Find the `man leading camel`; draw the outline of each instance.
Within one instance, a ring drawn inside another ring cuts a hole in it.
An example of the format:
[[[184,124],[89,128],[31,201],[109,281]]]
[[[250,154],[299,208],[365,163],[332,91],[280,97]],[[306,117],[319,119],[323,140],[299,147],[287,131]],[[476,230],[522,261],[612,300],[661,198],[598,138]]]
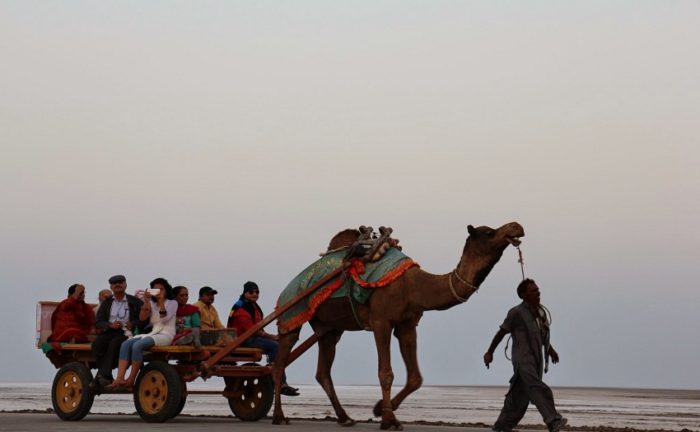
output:
[[[500,415],[493,427],[494,431],[510,432],[517,425],[524,415],[530,402],[536,406],[548,426],[549,432],[558,432],[568,421],[556,411],[552,390],[542,381],[543,369],[546,373],[547,365],[550,356],[554,364],[559,362],[559,355],[549,343],[549,324],[546,310],[540,303],[540,290],[533,279],[525,279],[517,286],[517,295],[524,300],[520,305],[510,309],[483,358],[487,369],[493,360],[493,352],[506,334],[511,333],[513,342],[511,355],[514,372]]]

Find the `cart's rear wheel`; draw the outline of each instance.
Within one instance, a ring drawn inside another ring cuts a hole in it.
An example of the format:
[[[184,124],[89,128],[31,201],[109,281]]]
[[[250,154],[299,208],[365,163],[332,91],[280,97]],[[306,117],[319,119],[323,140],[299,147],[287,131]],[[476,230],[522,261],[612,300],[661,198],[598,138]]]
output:
[[[174,367],[163,361],[155,361],[147,364],[139,374],[135,383],[134,398],[135,407],[141,418],[147,422],[163,422],[175,416],[182,399],[181,380]]]
[[[238,393],[237,396],[228,398],[229,405],[234,415],[242,421],[256,421],[266,416],[272,405],[274,397],[274,387],[272,377],[268,376],[256,377],[225,378],[227,390],[232,390]]]
[[[89,412],[93,403],[95,395],[89,386],[92,376],[89,369],[82,363],[76,362],[72,362],[65,365],[58,370],[54,379],[52,387],[52,404],[55,411],[59,418],[69,421],[77,421],[83,419]]]

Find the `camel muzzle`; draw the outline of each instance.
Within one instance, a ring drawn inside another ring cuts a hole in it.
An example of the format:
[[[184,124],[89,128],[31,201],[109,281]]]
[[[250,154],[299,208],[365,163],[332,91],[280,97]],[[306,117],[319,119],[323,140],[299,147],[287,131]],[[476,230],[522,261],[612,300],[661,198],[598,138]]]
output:
[[[515,247],[518,247],[522,242],[520,238],[521,237],[506,237],[507,241],[512,245]]]

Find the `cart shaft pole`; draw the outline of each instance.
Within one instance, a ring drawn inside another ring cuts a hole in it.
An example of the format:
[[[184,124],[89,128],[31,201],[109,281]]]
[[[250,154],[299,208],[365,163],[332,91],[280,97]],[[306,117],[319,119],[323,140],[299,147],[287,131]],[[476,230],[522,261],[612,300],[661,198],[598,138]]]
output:
[[[316,283],[304,290],[291,300],[267,316],[261,321],[253,326],[224,347],[216,354],[206,361],[201,364],[201,369],[204,371],[208,370],[231,352],[242,345],[248,339],[256,334],[271,322],[319,288],[335,277],[341,274],[343,267],[341,267],[328,274]]]
[[[319,338],[316,334],[312,334],[312,335],[290,353],[286,363],[285,367],[288,366],[305,352],[317,342]]]

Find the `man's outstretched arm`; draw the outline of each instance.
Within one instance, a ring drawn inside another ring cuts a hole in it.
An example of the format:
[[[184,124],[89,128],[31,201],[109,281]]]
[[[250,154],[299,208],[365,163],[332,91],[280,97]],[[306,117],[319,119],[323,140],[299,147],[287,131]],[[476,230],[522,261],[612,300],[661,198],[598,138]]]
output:
[[[549,348],[548,353],[551,358],[553,363],[555,364],[559,362],[559,356],[555,349],[554,349],[552,345],[550,345]]]
[[[493,353],[504,337],[508,332],[500,327],[498,331],[495,335],[487,351],[484,355],[484,362],[488,370],[490,364],[493,360]]]

